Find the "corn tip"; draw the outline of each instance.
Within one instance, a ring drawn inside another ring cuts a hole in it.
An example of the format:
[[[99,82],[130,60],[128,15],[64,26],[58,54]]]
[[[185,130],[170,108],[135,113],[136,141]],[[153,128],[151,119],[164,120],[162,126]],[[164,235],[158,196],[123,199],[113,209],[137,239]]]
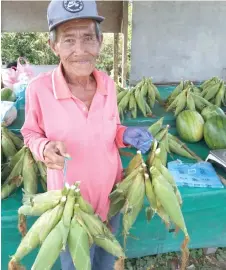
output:
[[[70,186],[71,191],[72,190],[75,190],[77,188],[75,187],[77,186],[74,185]]]
[[[147,180],[149,177],[149,176],[146,172],[144,175]]]
[[[138,149],[137,154],[141,155],[141,151],[139,150]]]
[[[142,163],[142,167],[145,168],[148,166],[144,163]]]
[[[66,181],[65,186],[67,189],[70,189],[70,186]]]
[[[161,152],[160,148],[156,149],[155,153],[158,154]]]
[[[65,202],[67,199],[66,195],[65,197],[64,195],[61,199],[61,202]]]

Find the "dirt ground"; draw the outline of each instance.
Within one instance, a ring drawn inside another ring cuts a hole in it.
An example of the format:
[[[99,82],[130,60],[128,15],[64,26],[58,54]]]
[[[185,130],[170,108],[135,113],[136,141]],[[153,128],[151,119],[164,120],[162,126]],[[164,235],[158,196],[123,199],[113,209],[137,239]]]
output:
[[[180,270],[180,253],[166,253],[168,254],[163,254],[135,259],[127,260],[125,264],[125,269],[128,270]],[[206,255],[203,253],[203,249],[198,249],[190,250],[190,256],[188,265],[187,270],[226,270],[226,248],[218,248],[215,254]]]

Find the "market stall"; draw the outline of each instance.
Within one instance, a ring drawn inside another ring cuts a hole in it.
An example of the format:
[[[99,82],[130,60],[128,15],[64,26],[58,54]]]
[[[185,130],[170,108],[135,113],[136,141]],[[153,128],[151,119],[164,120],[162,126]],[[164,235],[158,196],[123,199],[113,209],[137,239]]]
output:
[[[226,247],[226,233],[224,225],[226,221],[226,207],[225,203],[226,197],[226,188],[209,188],[179,187],[183,200],[183,205],[182,209],[191,240],[188,248]],[[126,254],[129,258],[135,258],[153,254],[157,254],[180,250],[180,246],[183,238],[182,232],[175,236],[175,228],[166,229],[160,218],[156,215],[149,224],[145,218],[145,207],[149,204],[145,200],[143,209],[136,221],[131,231],[131,235],[137,239],[128,238]],[[5,270],[10,257],[15,251],[20,241],[21,237],[17,229],[17,225],[18,221],[17,212],[22,203],[22,193],[19,189],[17,192],[2,202],[2,211],[1,215],[2,221],[2,266]],[[135,119],[128,117],[124,119],[124,124],[129,125],[134,125],[149,126],[164,115],[164,124],[171,124],[170,133],[177,134],[175,126],[175,118],[172,113],[168,113],[164,112],[164,108],[156,104],[154,111],[156,117],[145,118],[141,116]],[[209,153],[209,149],[203,140],[202,142],[186,145],[204,160]],[[24,120],[24,113],[21,109],[20,115],[10,128],[14,131],[18,132]],[[166,98],[175,87],[173,86],[159,86],[158,88],[161,94],[162,98]],[[29,268],[32,264],[37,253],[36,249],[21,262]],[[168,161],[179,159],[185,162],[192,162],[192,161],[177,155],[168,155]],[[123,167],[126,168],[131,158],[122,154]],[[121,243],[123,242],[120,230],[117,236]],[[134,149],[125,149],[126,152],[136,153]],[[217,167],[217,171],[226,176],[225,172]],[[31,225],[35,219],[30,217],[28,224]],[[54,269],[59,269],[59,260]]]

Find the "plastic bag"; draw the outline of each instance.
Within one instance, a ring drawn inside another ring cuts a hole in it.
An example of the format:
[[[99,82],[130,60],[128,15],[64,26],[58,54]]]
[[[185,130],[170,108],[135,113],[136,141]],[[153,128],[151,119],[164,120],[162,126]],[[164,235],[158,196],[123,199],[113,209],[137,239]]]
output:
[[[17,117],[17,110],[14,102],[6,101],[1,101],[1,124],[5,124],[3,125],[8,126],[12,124]]]
[[[3,70],[2,71],[2,80],[5,87],[14,88],[14,84],[15,84],[22,81],[22,82],[27,83],[34,77],[34,74],[32,69],[30,65],[26,59],[22,57],[19,57],[17,61],[17,65],[16,70],[14,68],[10,68]],[[24,64],[22,64],[22,61],[24,61]]]

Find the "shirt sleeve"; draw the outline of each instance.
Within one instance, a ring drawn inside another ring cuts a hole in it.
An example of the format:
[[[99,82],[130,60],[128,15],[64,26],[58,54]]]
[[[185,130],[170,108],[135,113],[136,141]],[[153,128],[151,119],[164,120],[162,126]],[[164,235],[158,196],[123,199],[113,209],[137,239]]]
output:
[[[21,133],[23,136],[25,145],[30,148],[30,149],[37,159],[41,161],[45,161],[44,160],[43,152],[45,145],[50,141],[46,138],[44,130],[41,127],[42,116],[37,94],[34,90],[35,85],[29,85],[26,90],[25,116],[25,121],[23,127],[22,125]]]

